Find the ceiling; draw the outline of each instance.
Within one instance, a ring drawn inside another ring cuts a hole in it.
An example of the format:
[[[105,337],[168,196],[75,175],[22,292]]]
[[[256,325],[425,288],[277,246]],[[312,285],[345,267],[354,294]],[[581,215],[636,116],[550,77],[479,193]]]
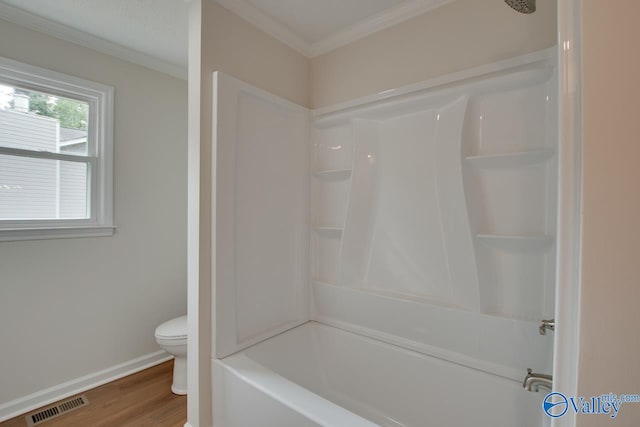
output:
[[[403,3],[407,3],[407,0],[325,0],[308,2],[297,0],[246,0],[246,2],[290,29],[307,43],[315,43],[356,23],[371,16]]]
[[[180,77],[186,76],[188,34],[187,27],[189,0],[0,0],[0,17],[19,24]],[[286,44],[309,57],[324,53],[362,37],[423,13],[454,0],[216,0],[222,5]]]
[[[113,48],[122,47],[146,54],[152,58],[164,61],[176,68],[186,68],[188,35],[187,31],[188,19],[188,4],[182,0],[0,0],[0,4],[14,6],[15,8],[0,7],[0,17],[8,16],[8,20],[36,29],[40,29],[46,32],[64,32],[66,26],[71,29],[66,36],[78,39],[87,39],[87,34],[114,44]],[[21,14],[20,10],[51,21],[54,25],[45,25],[27,14]],[[87,43],[96,42],[92,37]],[[63,26],[55,26],[56,22]],[[84,40],[69,40],[75,42]]]

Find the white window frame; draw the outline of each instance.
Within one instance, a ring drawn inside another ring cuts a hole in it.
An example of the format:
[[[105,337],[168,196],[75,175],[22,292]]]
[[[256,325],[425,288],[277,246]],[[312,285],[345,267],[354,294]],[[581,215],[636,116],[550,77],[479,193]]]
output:
[[[26,64],[0,57],[0,82],[22,88],[86,102],[89,106],[88,136],[88,151],[86,157],[61,153],[46,152],[0,147],[0,154],[46,159],[70,161],[86,163],[89,169],[90,207],[89,218],[69,220],[0,220],[0,241],[30,240],[56,238],[111,236],[116,228],[113,223],[113,123],[114,91],[113,87]]]

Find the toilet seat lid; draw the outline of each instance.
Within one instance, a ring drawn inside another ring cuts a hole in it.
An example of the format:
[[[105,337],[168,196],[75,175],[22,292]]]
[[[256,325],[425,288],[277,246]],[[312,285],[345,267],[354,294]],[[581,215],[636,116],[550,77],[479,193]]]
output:
[[[158,326],[155,331],[155,336],[159,338],[168,339],[183,339],[187,338],[187,315],[178,317],[165,322]]]

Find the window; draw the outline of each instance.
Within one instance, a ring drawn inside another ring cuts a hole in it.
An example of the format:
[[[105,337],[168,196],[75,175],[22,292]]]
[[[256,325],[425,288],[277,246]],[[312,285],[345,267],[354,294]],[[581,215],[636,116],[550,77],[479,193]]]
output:
[[[112,235],[114,229],[112,215],[112,164],[113,88],[107,86],[9,60],[0,57],[0,241],[50,238]]]

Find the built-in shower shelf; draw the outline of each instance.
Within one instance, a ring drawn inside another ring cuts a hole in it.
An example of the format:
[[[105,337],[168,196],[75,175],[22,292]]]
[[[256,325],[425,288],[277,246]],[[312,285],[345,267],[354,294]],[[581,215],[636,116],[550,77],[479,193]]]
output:
[[[341,238],[343,230],[343,228],[341,227],[327,226],[316,226],[318,227],[314,227],[314,229],[318,235],[325,236],[323,237]]]
[[[553,246],[555,240],[552,236],[542,235],[506,235],[484,234],[480,234],[475,237],[486,246],[507,251],[545,251],[549,249]]]
[[[550,159],[554,155],[555,151],[551,149],[542,149],[538,150],[533,150],[499,154],[489,155],[472,156],[466,157],[466,161],[477,167],[484,168],[513,168],[532,165],[544,162]]]
[[[314,174],[317,177],[323,179],[346,179],[350,177],[352,170],[350,169],[333,169],[329,170],[323,170],[315,171]]]

